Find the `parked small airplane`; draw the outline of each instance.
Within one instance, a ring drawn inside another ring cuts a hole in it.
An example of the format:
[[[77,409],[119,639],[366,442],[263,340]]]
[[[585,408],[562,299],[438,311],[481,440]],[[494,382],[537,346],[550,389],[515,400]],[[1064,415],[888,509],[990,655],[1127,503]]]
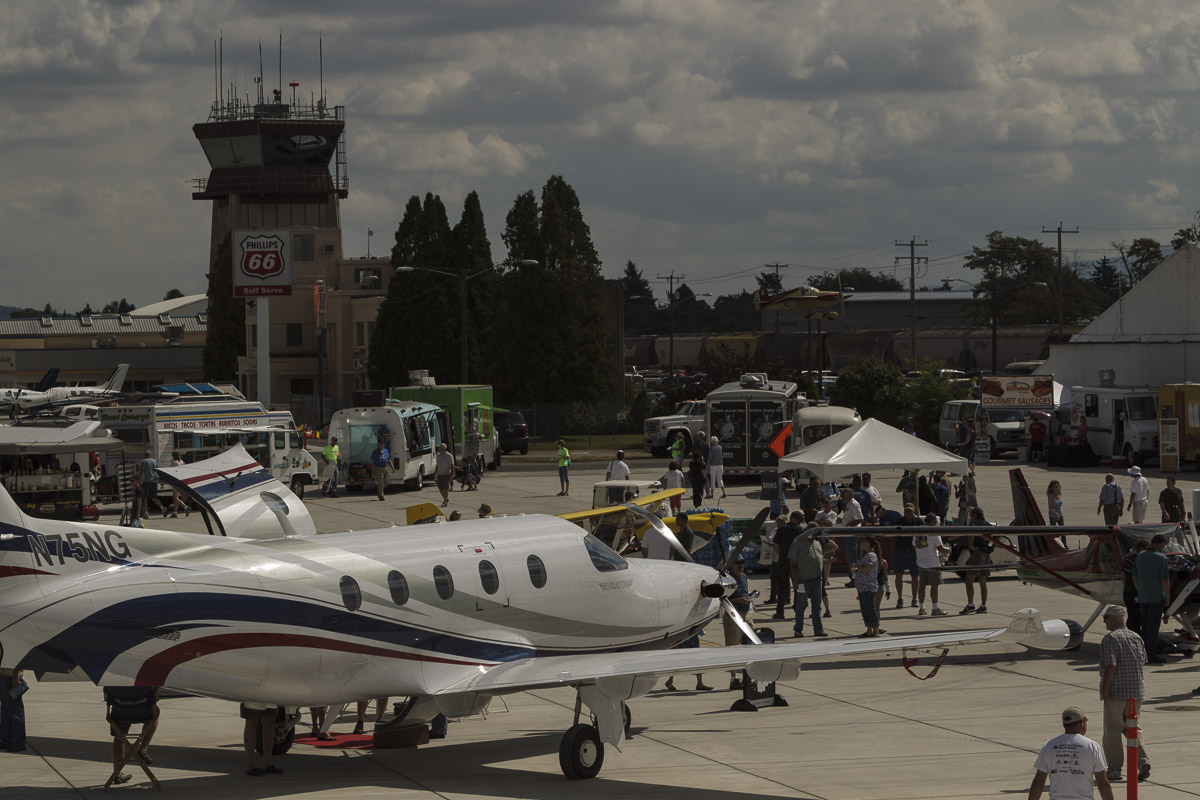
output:
[[[627,561],[577,526],[556,517],[533,515],[414,527],[399,536],[395,528],[305,536],[286,518],[288,506],[271,492],[262,497],[285,533],[274,538],[243,538],[30,519],[0,488],[0,667],[56,672],[78,669],[101,686],[164,686],[216,698],[284,707],[333,705],[381,696],[409,696],[398,724],[410,728],[419,744],[433,715],[463,716],[480,711],[497,695],[549,687],[576,689],[575,720],[560,744],[560,765],[568,778],[594,778],[603,763],[605,741],[619,747],[628,721],[627,701],[648,692],[662,675],[740,668],[755,682],[797,679],[800,660],[1008,639],[1033,647],[1058,650],[1071,644],[1071,631],[1062,620],[1043,620],[1033,608],[1019,613],[1008,627],[869,639],[858,638],[730,647],[669,649],[711,624],[733,582],[723,571],[695,564],[669,529],[645,510],[630,505],[671,542],[684,561]],[[196,477],[181,482],[209,492],[223,485]],[[597,725],[580,722],[583,704],[591,710]],[[758,642],[751,626],[737,617],[747,640]]]
[[[0,389],[0,406],[15,404],[22,395],[37,394],[43,394],[55,386],[60,369],[56,367],[48,370],[39,382],[33,387],[29,389],[23,388],[6,388]]]
[[[129,369],[129,364],[119,364],[107,382],[96,386],[49,387],[44,391],[24,391],[10,400],[26,412],[33,412],[47,408],[78,403],[84,400],[92,402],[119,396]]]

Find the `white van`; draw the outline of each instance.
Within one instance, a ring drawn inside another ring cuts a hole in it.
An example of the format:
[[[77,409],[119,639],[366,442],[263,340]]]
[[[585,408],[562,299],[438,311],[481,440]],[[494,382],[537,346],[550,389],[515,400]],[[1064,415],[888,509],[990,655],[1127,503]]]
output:
[[[1095,387],[1071,386],[1071,422],[1073,430],[1077,431],[1082,421],[1086,420],[1088,442],[1096,454],[1106,460],[1115,456],[1122,457],[1130,467],[1158,457],[1158,401],[1159,391],[1157,387],[1127,387],[1108,385]]]
[[[1024,442],[1026,437],[1027,419],[1025,412],[1017,409],[1005,408],[991,408],[987,410],[988,428],[987,434],[992,455],[1007,451],[1015,452]],[[959,420],[967,420],[979,431],[980,400],[956,400],[945,403],[939,423],[939,441],[951,450],[957,440],[956,426]]]
[[[388,400],[384,406],[363,406],[339,410],[332,417],[329,430],[330,436],[338,438],[342,464],[342,476],[347,489],[364,489],[375,485],[370,457],[380,439],[385,441],[391,457],[389,484],[403,483],[410,490],[420,490],[426,477],[435,475],[435,453],[437,445],[451,439],[449,414],[434,404]]]

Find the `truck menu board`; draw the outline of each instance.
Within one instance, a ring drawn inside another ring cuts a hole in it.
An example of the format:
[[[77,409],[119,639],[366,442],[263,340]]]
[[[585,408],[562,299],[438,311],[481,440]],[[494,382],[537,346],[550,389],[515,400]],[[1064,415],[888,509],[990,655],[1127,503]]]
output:
[[[1055,402],[1053,376],[1028,376],[984,375],[980,381],[980,402],[982,407],[989,408],[1004,407],[1008,408],[1042,410],[1052,410]]]

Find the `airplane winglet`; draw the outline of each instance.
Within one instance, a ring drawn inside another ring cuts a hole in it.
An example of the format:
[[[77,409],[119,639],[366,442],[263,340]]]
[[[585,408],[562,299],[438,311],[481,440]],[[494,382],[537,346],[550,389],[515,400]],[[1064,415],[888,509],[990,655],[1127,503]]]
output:
[[[1056,619],[1044,620],[1038,610],[1033,608],[1028,608],[1017,611],[1002,637],[1015,640],[1025,646],[1036,649],[1052,650],[1074,649],[1082,642],[1083,630],[1079,624],[1071,620]]]

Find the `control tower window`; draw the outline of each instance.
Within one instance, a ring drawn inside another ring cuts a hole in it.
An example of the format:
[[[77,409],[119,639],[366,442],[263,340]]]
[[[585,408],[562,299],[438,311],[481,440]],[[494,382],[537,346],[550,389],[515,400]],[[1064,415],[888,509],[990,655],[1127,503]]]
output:
[[[310,262],[315,260],[315,236],[312,234],[297,234],[293,236],[293,244],[295,256],[295,260],[299,262]]]

